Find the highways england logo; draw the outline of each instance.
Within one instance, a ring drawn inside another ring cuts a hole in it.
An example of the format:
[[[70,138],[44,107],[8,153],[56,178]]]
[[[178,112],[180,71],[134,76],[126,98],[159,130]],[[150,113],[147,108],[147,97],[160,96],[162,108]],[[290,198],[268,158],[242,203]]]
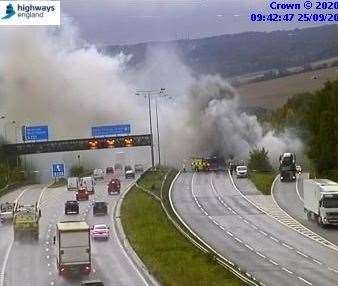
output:
[[[6,8],[6,15],[1,18],[2,19],[8,19],[15,15],[16,13],[12,4],[11,3],[7,5]]]
[[[22,25],[26,26],[43,25],[60,25],[60,1],[54,0],[55,1],[33,0],[18,1],[12,0],[14,1],[0,1],[0,25]]]

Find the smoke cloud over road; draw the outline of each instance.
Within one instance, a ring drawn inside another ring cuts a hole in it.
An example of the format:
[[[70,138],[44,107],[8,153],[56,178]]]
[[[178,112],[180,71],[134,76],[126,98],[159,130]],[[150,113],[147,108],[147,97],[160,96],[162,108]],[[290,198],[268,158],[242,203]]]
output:
[[[288,133],[276,137],[272,131],[264,130],[255,117],[239,111],[240,97],[233,88],[220,77],[207,75],[196,79],[176,54],[174,48],[149,50],[144,66],[134,70],[127,69],[125,64],[132,55],[121,55],[110,57],[99,53],[95,47],[87,46],[83,49],[84,43],[79,40],[75,27],[68,22],[60,31],[39,29],[18,31],[4,30],[0,32],[0,42],[4,43],[0,48],[0,112],[6,114],[8,119],[17,121],[18,125],[47,123],[51,128],[52,139],[59,139],[89,136],[89,127],[97,124],[132,123],[133,134],[148,132],[148,120],[145,98],[134,96],[137,89],[158,89],[165,86],[169,97],[158,99],[162,150],[164,159],[167,163],[180,164],[186,157],[219,154],[226,156],[231,154],[245,159],[253,147],[264,146],[275,156],[286,150],[297,151],[302,147],[300,141]],[[107,153],[83,155],[92,166],[107,164]],[[148,150],[140,151],[141,161],[149,160]],[[75,156],[69,153],[62,155],[59,159],[74,162],[68,158]],[[14,134],[8,131],[10,140],[14,141]],[[43,160],[52,160],[53,155],[45,156]]]
[[[231,155],[238,158],[244,159],[248,158],[249,151],[256,147],[265,147],[273,158],[273,162],[283,152],[290,151],[299,152],[303,146],[300,140],[289,132],[276,136],[272,130],[267,130],[260,125],[256,116],[250,115],[240,111],[240,97],[232,87],[219,76],[202,76],[191,84],[184,97],[180,110],[179,120],[176,120],[178,114],[173,110],[167,113],[173,114],[171,122],[168,127],[173,129],[168,133],[172,142],[176,142],[176,151],[177,158],[202,155],[204,156],[221,155],[227,158]],[[167,147],[170,149],[172,145],[169,143]]]

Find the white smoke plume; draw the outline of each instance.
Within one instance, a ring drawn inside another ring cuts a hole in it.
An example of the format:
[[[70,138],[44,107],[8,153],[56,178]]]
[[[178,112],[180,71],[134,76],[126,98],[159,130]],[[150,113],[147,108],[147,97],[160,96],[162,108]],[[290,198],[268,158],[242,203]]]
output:
[[[194,156],[202,156],[217,154],[227,156],[232,155],[246,159],[251,148],[265,146],[276,158],[282,151],[300,151],[301,145],[299,140],[287,133],[276,137],[272,131],[263,130],[256,118],[239,111],[239,94],[219,76],[203,76],[195,79],[192,73],[182,62],[175,52],[175,48],[149,50],[144,66],[135,70],[128,70],[125,64],[132,55],[122,55],[111,57],[99,53],[95,47],[83,43],[78,37],[77,29],[70,23],[66,23],[61,30],[29,29],[0,31],[0,81],[0,112],[7,115],[7,120],[15,120],[19,126],[45,123],[51,127],[52,140],[89,137],[90,126],[115,123],[131,123],[134,134],[148,133],[147,105],[144,98],[135,96],[135,91],[141,89],[158,89],[165,87],[170,99],[158,99],[161,137],[162,157],[165,162],[172,165],[180,165],[184,159]],[[105,167],[113,162],[112,152],[107,150],[95,152],[81,152],[82,162],[86,162],[90,167]],[[49,166],[52,161],[66,161],[70,165],[76,163],[76,155],[71,153],[34,156],[35,165],[49,174]],[[149,149],[136,148],[125,151],[130,163],[149,162]],[[13,133],[8,131],[10,141],[15,141]]]
[[[166,148],[173,149],[171,153],[176,155],[176,160],[183,157],[221,155],[228,159],[230,155],[242,159],[247,159],[250,151],[256,147],[265,147],[269,152],[273,163],[275,163],[280,153],[288,151],[291,152],[299,152],[302,148],[302,144],[300,140],[289,132],[276,136],[273,131],[264,129],[259,123],[256,116],[250,115],[240,111],[240,97],[232,87],[224,80],[218,76],[202,76],[193,83],[185,95],[180,108],[180,114],[177,118],[176,105],[174,110],[168,110],[165,112],[175,114],[172,121],[168,123],[168,128],[171,129],[168,135],[175,144],[168,143]],[[165,142],[170,142],[167,137]]]

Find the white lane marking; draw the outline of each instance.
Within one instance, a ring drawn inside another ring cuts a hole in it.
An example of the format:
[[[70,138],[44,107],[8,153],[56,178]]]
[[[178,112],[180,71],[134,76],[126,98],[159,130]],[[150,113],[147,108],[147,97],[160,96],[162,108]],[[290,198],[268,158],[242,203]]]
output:
[[[291,274],[295,274],[293,272],[284,267],[282,267],[282,271],[283,270],[288,273]]]
[[[312,283],[303,278],[299,276],[296,277],[305,283],[309,285],[312,285]]]
[[[12,238],[8,248],[5,255],[2,267],[0,273],[0,286],[4,286],[5,271],[7,266],[8,261],[10,253],[14,243],[14,239]],[[23,196],[25,192],[31,188],[33,187],[31,186],[26,188],[19,194],[19,196],[15,199],[15,203],[17,203],[22,196]]]
[[[122,245],[122,243],[119,238],[117,234],[117,226],[115,220],[113,223],[113,230],[115,238],[123,254],[129,262],[130,264],[138,274],[141,279],[145,285],[149,286],[149,283],[148,283],[143,275],[135,264]],[[115,210],[123,200],[126,194],[132,187],[135,183],[135,181],[132,181],[125,189],[121,197],[120,195],[114,206],[111,210],[111,213],[115,214]],[[117,213],[118,216],[120,216],[120,213]]]
[[[267,233],[263,232],[265,231],[260,230],[259,232],[265,236],[267,236]]]
[[[279,243],[279,240],[274,237],[270,236],[270,240],[271,239],[276,242]]]
[[[44,194],[48,188],[49,185],[48,185],[44,187],[41,192],[37,203],[37,207],[40,208],[41,202],[44,195]]]
[[[14,243],[14,240],[13,237],[9,246],[5,255],[4,261],[1,269],[0,276],[0,286],[4,286],[5,270],[8,262],[9,256],[10,253]]]
[[[309,256],[300,251],[297,251],[298,254],[304,257],[308,258]]]
[[[282,245],[289,249],[293,250],[294,248],[285,243],[282,243]]]
[[[320,265],[322,265],[322,262],[319,261],[315,259],[312,259],[312,261]]]
[[[275,265],[278,266],[279,264],[273,260],[271,259],[269,259],[269,263],[270,262]]]
[[[330,267],[328,267],[329,270],[334,272],[337,273],[338,273],[338,270],[334,269]]]
[[[303,199],[300,194],[298,186],[299,180],[299,176],[297,177],[296,186],[296,191],[299,198],[303,203]]]
[[[266,256],[261,253],[257,251],[256,250],[256,254],[265,259],[266,259]]]
[[[234,236],[231,232],[227,231],[228,232],[226,233],[232,237]]]
[[[246,244],[245,245],[249,250],[253,251],[254,250],[250,245]]]
[[[243,243],[243,241],[237,237],[234,237],[235,240],[240,243]]]

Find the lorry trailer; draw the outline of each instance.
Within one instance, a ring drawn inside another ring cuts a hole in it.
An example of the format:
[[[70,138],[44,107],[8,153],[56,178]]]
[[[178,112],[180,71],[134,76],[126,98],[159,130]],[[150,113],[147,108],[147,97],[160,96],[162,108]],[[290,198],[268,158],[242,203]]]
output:
[[[91,271],[91,252],[90,233],[90,229],[87,223],[83,221],[65,221],[57,223],[56,228],[56,236],[54,239],[54,243],[56,243],[57,248],[56,252],[57,260],[57,265],[58,271],[60,275],[65,275],[71,273],[77,274],[80,273],[89,274]]]
[[[39,237],[39,220],[41,216],[41,210],[37,208],[37,203],[33,205],[22,205],[17,203],[14,208],[13,226],[14,234],[14,239],[31,237],[37,240]]]
[[[316,220],[318,224],[322,227],[326,225],[338,225],[338,183],[325,179],[309,179],[303,181],[304,203],[304,212],[306,213],[308,220]]]

